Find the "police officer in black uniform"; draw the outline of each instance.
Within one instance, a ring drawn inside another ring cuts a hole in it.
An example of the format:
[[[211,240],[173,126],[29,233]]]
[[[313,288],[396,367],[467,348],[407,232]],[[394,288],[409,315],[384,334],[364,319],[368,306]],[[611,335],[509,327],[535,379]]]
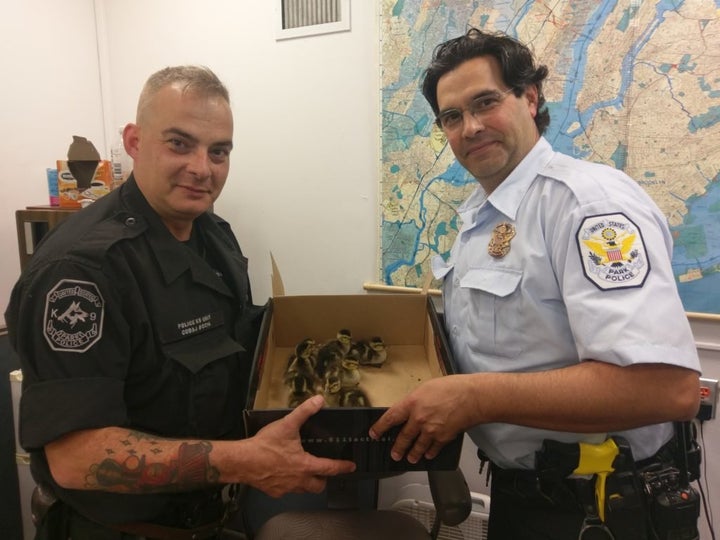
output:
[[[326,477],[354,471],[353,463],[317,458],[302,451],[298,427],[322,406],[322,398],[313,398],[254,437],[244,438],[242,419],[253,352],[263,309],[252,303],[246,260],[228,224],[210,211],[227,178],[234,125],[226,87],[209,69],[192,65],[162,69],[149,78],[139,99],[136,123],[125,126],[124,145],[134,161],[134,172],[125,184],[65,221],[46,237],[13,290],[6,317],[12,344],[21,359],[24,380],[20,417],[20,442],[31,454],[32,471],[40,490],[35,495],[39,538],[210,538],[216,535],[226,513],[221,492],[224,485],[245,483],[275,497],[290,492],[321,492]]]

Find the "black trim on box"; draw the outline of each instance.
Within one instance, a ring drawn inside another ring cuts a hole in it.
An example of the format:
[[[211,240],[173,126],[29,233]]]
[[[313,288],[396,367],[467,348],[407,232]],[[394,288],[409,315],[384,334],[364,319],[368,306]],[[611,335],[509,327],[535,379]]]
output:
[[[390,450],[400,429],[400,425],[391,429],[378,441],[371,439],[368,434],[369,429],[388,408],[326,408],[309,418],[300,431],[303,448],[308,452],[319,457],[350,460],[356,463],[358,472],[393,472],[439,470],[457,470],[463,441],[462,434],[443,448],[438,456],[431,460],[423,458],[416,464],[411,464],[406,459],[396,463],[390,456]],[[283,417],[291,411],[287,409],[266,409],[262,410],[245,411],[245,419],[248,435],[253,436],[264,426]]]
[[[457,367],[449,343],[443,322],[443,317],[438,312],[434,302],[430,296],[427,297],[428,307],[428,311],[430,315],[430,320],[432,325],[436,351],[442,362],[441,367],[445,375],[457,373]]]

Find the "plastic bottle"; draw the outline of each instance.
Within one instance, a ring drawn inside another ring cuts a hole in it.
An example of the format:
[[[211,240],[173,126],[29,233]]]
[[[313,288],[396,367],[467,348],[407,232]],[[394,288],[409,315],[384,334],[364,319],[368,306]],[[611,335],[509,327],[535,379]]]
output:
[[[130,159],[125,150],[123,140],[123,132],[124,128],[120,127],[115,141],[111,148],[111,159],[113,183],[113,188],[119,187],[128,177],[130,173],[131,167]]]

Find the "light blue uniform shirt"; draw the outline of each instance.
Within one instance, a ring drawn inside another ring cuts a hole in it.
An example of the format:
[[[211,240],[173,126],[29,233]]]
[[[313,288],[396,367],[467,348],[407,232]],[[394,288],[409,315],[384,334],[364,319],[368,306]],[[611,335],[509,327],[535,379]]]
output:
[[[665,217],[642,188],[622,172],[607,166],[574,159],[554,151],[542,137],[529,154],[488,198],[480,187],[457,209],[463,224],[446,263],[439,257],[432,261],[435,277],[444,278],[443,293],[446,326],[455,359],[461,372],[524,372],[557,369],[591,359],[623,366],[642,363],[668,363],[701,371],[691,330],[677,291],[671,267],[672,241]],[[493,423],[475,426],[467,433],[492,461],[503,468],[534,468],[534,455],[545,438],[566,442],[602,442],[608,434],[582,434],[550,431],[508,424]],[[671,422],[617,433],[629,439],[636,460],[652,456],[672,435]],[[516,229],[507,254],[495,258],[487,252],[496,225],[509,222]],[[533,397],[516,395],[518,401]]]

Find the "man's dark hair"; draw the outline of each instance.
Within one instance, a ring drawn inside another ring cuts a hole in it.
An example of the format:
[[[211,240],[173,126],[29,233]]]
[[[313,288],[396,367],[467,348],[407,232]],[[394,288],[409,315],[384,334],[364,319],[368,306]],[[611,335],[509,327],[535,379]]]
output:
[[[440,78],[466,61],[481,56],[492,56],[497,60],[500,66],[504,83],[510,87],[518,98],[528,86],[536,85],[538,93],[538,112],[535,118],[535,123],[540,134],[544,133],[550,122],[549,112],[545,106],[545,98],[542,91],[542,83],[549,73],[546,65],[536,65],[533,55],[526,45],[503,33],[487,33],[475,28],[470,28],[464,35],[442,43],[435,48],[431,63],[425,72],[422,84],[422,93],[432,108],[435,115],[440,114],[437,99],[437,85]]]

